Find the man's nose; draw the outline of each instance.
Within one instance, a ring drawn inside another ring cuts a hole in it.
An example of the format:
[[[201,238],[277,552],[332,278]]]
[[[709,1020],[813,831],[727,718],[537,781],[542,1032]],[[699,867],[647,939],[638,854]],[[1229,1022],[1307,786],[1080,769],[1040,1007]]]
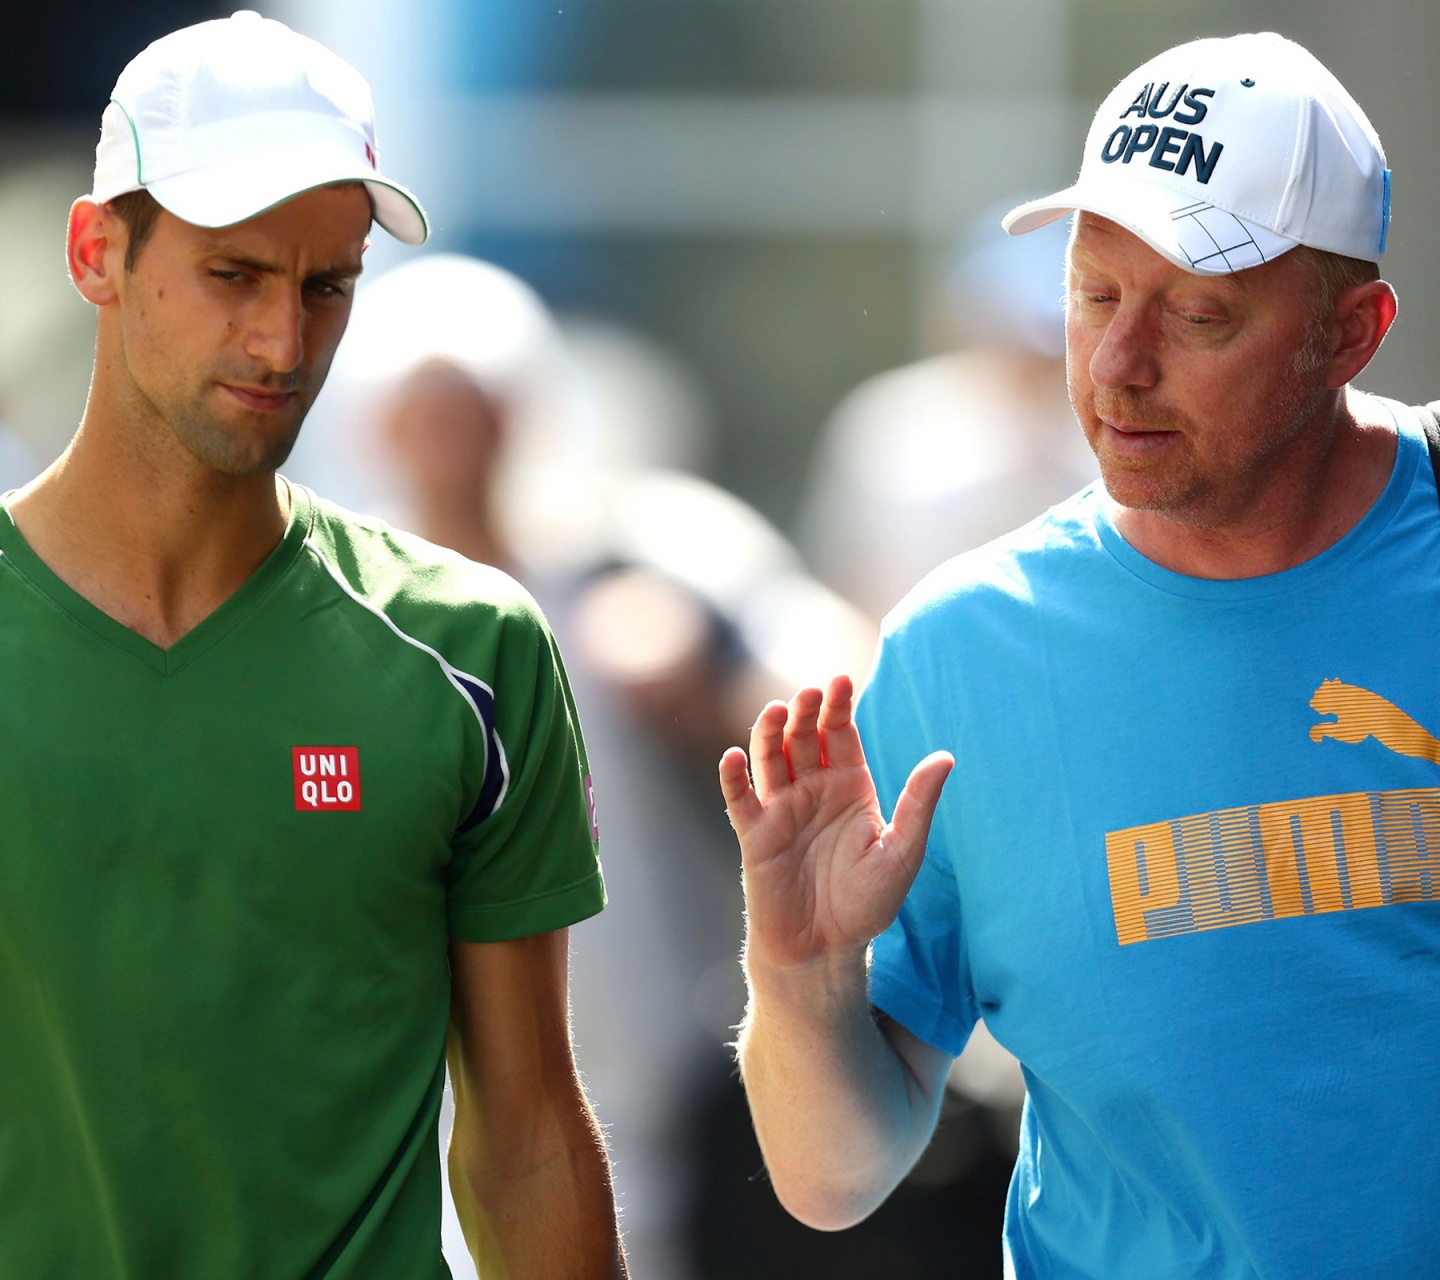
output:
[[[1158,378],[1158,361],[1161,336],[1158,331],[1156,320],[1141,308],[1126,308],[1122,303],[1113,314],[1091,356],[1089,370],[1092,383],[1098,388],[1109,389],[1154,385]]]
[[[246,349],[248,355],[263,362],[273,372],[290,373],[300,365],[304,351],[304,308],[300,287],[276,282],[252,313]]]

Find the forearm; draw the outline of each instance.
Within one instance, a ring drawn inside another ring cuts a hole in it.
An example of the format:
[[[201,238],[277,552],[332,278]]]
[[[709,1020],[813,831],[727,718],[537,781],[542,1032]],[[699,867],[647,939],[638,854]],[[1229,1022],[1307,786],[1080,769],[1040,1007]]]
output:
[[[813,1227],[830,1230],[849,1226],[868,1215],[895,1187],[924,1148],[937,1118],[944,1079],[922,1082],[877,1023],[869,1005],[864,954],[818,963],[799,970],[777,970],[747,956],[746,971],[751,999],[739,1043],[740,1064],[758,1138],[778,1198],[793,1215]]]
[[[793,1216],[818,1229],[840,1229],[862,1219],[883,1200],[915,1162],[934,1127],[951,1058],[892,1023],[878,1024],[868,1004],[866,947],[896,916],[924,858],[928,832],[952,757],[935,752],[914,767],[886,823],[853,718],[851,680],[838,675],[825,691],[801,689],[788,704],[767,704],[752,729],[749,765],[738,747],[722,756],[718,773],[728,812],[740,842],[747,913],[746,972],[751,1000],[740,1042],[740,1063],[755,1126],[777,1196]]]
[[[452,1195],[481,1280],[622,1280],[627,1274],[620,1245],[606,1152],[597,1124],[577,1084],[569,1095],[527,1117],[498,1117],[489,1125],[464,1104],[457,1086],[457,1113],[449,1160]]]

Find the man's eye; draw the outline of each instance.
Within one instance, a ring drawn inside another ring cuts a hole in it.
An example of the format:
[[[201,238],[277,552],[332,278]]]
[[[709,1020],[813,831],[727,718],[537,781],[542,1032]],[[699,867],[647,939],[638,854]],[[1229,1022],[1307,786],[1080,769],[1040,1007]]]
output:
[[[245,281],[249,278],[244,272],[229,270],[213,269],[208,273],[213,277],[228,282],[236,283]]]

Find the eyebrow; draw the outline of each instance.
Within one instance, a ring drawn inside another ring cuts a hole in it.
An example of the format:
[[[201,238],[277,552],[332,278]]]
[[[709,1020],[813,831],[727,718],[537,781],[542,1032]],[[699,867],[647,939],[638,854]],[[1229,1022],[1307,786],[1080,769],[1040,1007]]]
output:
[[[207,253],[221,259],[227,263],[253,272],[259,275],[278,275],[284,273],[277,265],[230,251],[221,244],[213,242],[206,246]],[[309,272],[306,278],[314,279],[318,278],[340,280],[358,278],[363,271],[363,262],[343,263]]]

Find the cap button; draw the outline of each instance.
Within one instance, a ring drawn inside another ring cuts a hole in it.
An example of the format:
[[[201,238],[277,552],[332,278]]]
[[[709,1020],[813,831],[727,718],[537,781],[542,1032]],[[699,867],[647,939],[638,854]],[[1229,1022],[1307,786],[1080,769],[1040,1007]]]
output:
[[[246,9],[233,12],[232,19],[261,20],[263,16],[257,11]]]

